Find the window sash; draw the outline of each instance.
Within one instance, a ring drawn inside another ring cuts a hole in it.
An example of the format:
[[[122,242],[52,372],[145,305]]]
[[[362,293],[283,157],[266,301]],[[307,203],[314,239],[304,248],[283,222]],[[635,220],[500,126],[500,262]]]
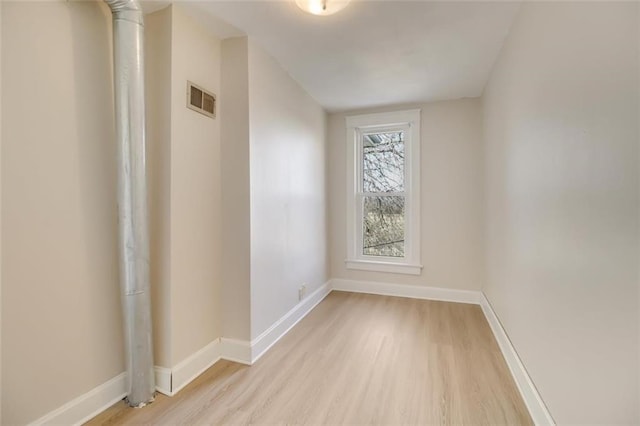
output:
[[[395,191],[406,191],[405,185],[408,179],[406,163],[407,157],[407,143],[410,135],[408,126],[405,125],[401,126],[392,126],[394,127],[383,126],[365,131],[361,131],[359,135],[360,141],[358,162],[362,172],[360,178],[358,190],[366,192],[377,192],[375,191],[365,191],[365,181],[376,180],[375,173],[371,173],[369,180],[365,178],[370,175],[365,173],[365,166],[367,162],[365,153],[366,149],[365,139],[371,136],[375,136],[383,134],[402,134],[403,136],[401,144],[402,148],[402,181],[400,187]],[[392,144],[386,144],[386,147],[380,145],[376,148],[384,148],[387,150],[396,150]],[[379,187],[388,187],[388,185],[378,181]],[[375,157],[376,146],[371,153]],[[391,164],[388,171],[394,168]],[[375,161],[368,164],[376,165]],[[385,191],[381,190],[380,192],[394,192],[392,191]],[[387,157],[384,153],[381,157]],[[377,155],[382,155],[379,151]]]
[[[411,245],[412,219],[409,213],[411,209],[411,197],[407,195],[411,193],[411,145],[412,139],[410,126],[407,122],[403,124],[370,126],[363,128],[357,128],[355,132],[356,142],[355,151],[356,187],[354,204],[355,208],[355,258],[369,261],[395,263],[406,263],[413,253]],[[395,196],[403,196],[405,200],[404,229],[404,257],[364,255],[364,198],[370,196],[388,197]],[[403,167],[404,191],[388,192],[372,192],[364,191],[364,137],[368,134],[404,132],[404,145],[405,159]]]
[[[410,197],[407,197],[405,192],[387,193],[377,193],[361,192],[356,195],[356,216],[357,214],[356,226],[358,230],[356,245],[357,254],[363,259],[377,261],[381,261],[393,263],[401,262],[405,262],[410,251],[410,242],[411,238],[408,238],[411,227],[407,219],[408,205],[410,202]],[[364,253],[364,205],[365,197],[404,197],[404,227],[403,231],[404,237],[404,256],[388,256],[368,255]]]

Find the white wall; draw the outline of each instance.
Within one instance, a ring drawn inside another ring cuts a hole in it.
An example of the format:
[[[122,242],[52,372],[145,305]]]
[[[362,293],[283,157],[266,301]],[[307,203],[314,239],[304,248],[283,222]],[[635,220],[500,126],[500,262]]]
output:
[[[479,290],[483,282],[483,190],[482,177],[483,171],[481,105],[478,99],[463,100],[404,106],[388,107],[384,109],[364,110],[333,114],[329,116],[327,171],[329,179],[331,278],[339,278],[449,288]],[[370,112],[400,110],[409,108],[421,108],[421,263],[424,267],[420,276],[373,272],[345,269],[346,252],[346,156],[347,150],[345,116]]]
[[[261,47],[249,40],[249,85],[251,220],[251,334],[254,339],[279,319],[298,303],[298,288],[305,282],[309,294],[327,281],[326,237],[325,166],[325,112]]]
[[[2,313],[2,424],[23,424],[33,420],[120,374],[124,369],[117,248],[116,165],[113,104],[111,46],[111,14],[105,5],[94,2],[2,2]]]
[[[226,39],[222,43],[222,85],[220,103],[220,118],[222,127],[221,148],[223,161],[221,165],[222,199],[222,220],[224,224],[222,231],[222,264],[223,284],[222,297],[223,337],[247,341],[251,339],[250,286],[251,255],[250,248],[250,191],[249,114],[248,39],[244,37]]]
[[[11,266],[2,269],[2,389],[3,423],[20,424],[33,421],[123,372],[121,313],[118,278],[115,155],[111,46],[111,12],[102,2],[59,2],[42,3],[2,2],[2,82],[4,87],[2,107],[2,138],[2,230],[2,264]],[[309,293],[327,280],[324,149],[325,113],[273,60],[255,45],[249,54],[247,40],[240,41],[241,55],[228,69],[246,96],[238,101],[227,93],[230,109],[219,109],[220,115],[238,108],[230,118],[231,141],[244,138],[244,145],[226,145],[228,164],[243,173],[228,187],[224,198],[231,201],[224,215],[240,228],[229,228],[223,236],[222,175],[221,154],[221,117],[211,119],[186,108],[186,80],[191,80],[221,96],[222,43],[184,13],[178,5],[147,16],[147,59],[148,155],[155,357],[158,365],[172,367],[224,334],[223,325],[222,282],[223,238],[243,237],[236,254],[245,268],[235,275],[246,284],[239,294],[246,309],[227,326],[230,336],[248,340],[266,329],[297,304],[297,287],[306,281]],[[249,266],[256,271],[253,282],[253,313],[249,309]],[[250,171],[260,178],[250,199]],[[272,223],[263,221],[265,216],[279,218]],[[247,94],[252,91],[251,112]],[[249,212],[249,200],[257,207]]]
[[[2,268],[2,424],[22,424],[33,421],[124,372],[120,294],[118,278],[116,179],[111,32],[111,11],[101,2],[58,2],[2,2],[2,200],[2,264],[10,266]],[[152,237],[151,272],[156,346],[155,355],[159,365],[171,367],[222,335],[221,292],[220,132],[219,119],[213,120],[186,108],[186,79],[220,93],[220,41],[199,27],[178,8],[171,8],[148,18],[147,46],[148,50],[148,154]]]
[[[172,102],[171,98],[172,22],[172,12],[170,7],[145,16],[145,51],[146,125],[147,160],[150,240],[150,274],[155,365],[169,368],[172,366],[171,359],[171,244],[170,236],[171,228],[171,116]]]
[[[173,5],[145,17],[148,151],[151,241],[151,271],[154,323],[155,364],[164,367],[173,367],[222,335],[222,320],[221,203],[220,116],[213,119],[186,108],[187,80],[219,95],[221,88],[221,42],[185,13],[179,5]]]
[[[1,247],[0,243],[0,424],[2,420],[2,385],[1,387],[2,380],[2,343],[1,345],[2,339],[2,301],[1,297],[2,289],[2,273],[1,266],[2,262]],[[2,4],[0,1],[0,99],[2,99],[2,79],[1,77],[2,71]],[[0,101],[0,146],[1,148],[2,134],[2,106]],[[0,199],[0,242],[2,238],[1,217],[2,206],[1,205],[1,196]],[[1,187],[1,150],[0,148],[0,189]]]
[[[186,108],[186,86],[188,80],[216,94],[220,92],[221,43],[175,4],[172,8],[172,62],[171,77],[172,81],[171,134],[171,272],[171,316],[172,364],[176,364],[222,335],[221,270],[221,249],[220,118],[213,119]]]
[[[281,67],[250,39],[234,39],[221,43],[175,6],[148,18],[149,79],[149,155],[154,317],[157,363],[170,368],[221,335],[248,340],[259,335],[298,303],[298,287],[305,281],[309,294],[330,277],[465,289],[484,289],[554,417],[561,423],[640,423],[638,380],[640,373],[638,284],[640,175],[638,168],[638,5],[594,3],[525,3],[492,75],[482,103],[472,99],[422,105],[422,276],[412,276],[345,270],[345,113],[327,115]],[[0,9],[1,62],[2,300],[2,424],[26,424],[115,376],[124,370],[117,263],[116,193],[111,61],[111,14],[103,4],[92,2],[4,2]],[[185,108],[187,78],[219,95],[219,117],[214,120]],[[482,105],[484,109],[485,154],[482,142]]]
[[[484,96],[487,198],[487,282],[484,290],[555,420],[562,424],[637,424],[640,420],[638,398],[638,319],[639,200],[638,99],[638,3],[553,2],[525,2],[495,67]]]

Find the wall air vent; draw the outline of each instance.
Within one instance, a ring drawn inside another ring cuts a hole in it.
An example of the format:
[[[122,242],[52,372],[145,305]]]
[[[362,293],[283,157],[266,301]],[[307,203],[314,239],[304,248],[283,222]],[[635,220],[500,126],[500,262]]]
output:
[[[215,119],[216,113],[216,98],[214,94],[205,90],[199,86],[187,80],[187,107],[193,110]]]

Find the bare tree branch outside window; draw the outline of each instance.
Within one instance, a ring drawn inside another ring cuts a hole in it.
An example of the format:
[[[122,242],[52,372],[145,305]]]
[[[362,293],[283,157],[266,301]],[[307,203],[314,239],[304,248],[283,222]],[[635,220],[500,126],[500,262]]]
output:
[[[405,249],[404,239],[405,205],[404,170],[405,148],[403,131],[395,131],[363,135],[363,189],[364,193],[363,204],[363,254],[373,256],[404,257]]]

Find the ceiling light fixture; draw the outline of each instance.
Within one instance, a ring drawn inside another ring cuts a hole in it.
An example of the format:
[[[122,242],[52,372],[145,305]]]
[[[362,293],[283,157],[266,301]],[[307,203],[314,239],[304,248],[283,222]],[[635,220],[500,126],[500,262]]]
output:
[[[346,7],[350,0],[295,0],[297,6],[306,12],[314,15],[325,16],[333,14],[341,10]]]

